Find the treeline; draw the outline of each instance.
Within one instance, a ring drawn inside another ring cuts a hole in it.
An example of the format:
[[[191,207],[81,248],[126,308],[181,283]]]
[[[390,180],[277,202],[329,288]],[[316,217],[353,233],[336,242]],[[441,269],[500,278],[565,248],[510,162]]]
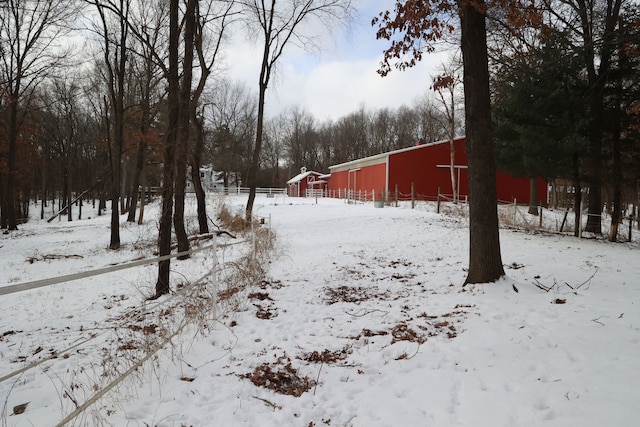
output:
[[[77,2],[32,0],[0,5],[0,32],[3,51],[12,53],[1,66],[0,131],[0,214],[2,228],[14,229],[18,223],[26,218],[31,201],[39,201],[41,219],[61,210],[70,221],[80,214],[64,207],[71,205],[77,195],[89,190],[76,204],[92,200],[102,214],[116,194],[120,213],[128,213],[128,220],[135,221],[140,186],[160,187],[163,181],[164,145],[169,127],[168,70],[168,7],[141,1],[99,1]],[[265,114],[256,185],[280,187],[303,166],[325,172],[329,165],[392,149],[413,145],[418,139],[433,140],[443,138],[444,117],[425,89],[423,97],[410,106],[372,111],[363,106],[349,115],[333,121],[319,122],[303,106],[294,106],[275,116],[270,111]],[[193,48],[197,59],[192,68],[199,79],[190,83],[195,100],[191,98],[187,152],[176,151],[175,156],[183,167],[210,165],[222,173],[225,185],[247,185],[255,144],[258,109],[256,89],[224,78],[205,79],[217,68],[216,61],[226,28],[225,18],[232,13],[233,2],[198,2],[202,22],[208,19],[208,27],[203,25],[195,32],[200,45]],[[81,23],[75,19],[82,12],[89,17],[83,21],[84,29],[77,30]],[[38,35],[28,31],[29,26],[43,29]],[[10,46],[23,46],[21,51],[11,51]],[[20,28],[15,17],[28,23]]]
[[[615,242],[618,225],[624,215],[636,216],[640,185],[640,9],[638,3],[619,0],[598,0],[589,2],[543,0],[538,6],[542,12],[536,28],[505,28],[501,23],[503,17],[495,16],[490,20],[491,52],[493,67],[493,110],[498,162],[502,168],[521,175],[541,176],[563,185],[561,197],[572,197],[576,224],[580,224],[579,216],[586,201],[589,216],[584,231],[601,234],[602,212],[606,210],[612,217],[609,239]]]
[[[266,85],[254,89],[221,77],[219,56],[232,29],[256,24],[249,21],[251,2],[178,1],[177,56],[171,62],[170,2],[148,2],[140,0],[27,0],[0,4],[0,91],[0,220],[2,228],[15,229],[33,200],[41,201],[41,216],[63,209],[82,193],[102,209],[117,207],[117,214],[127,213],[129,221],[135,221],[140,186],[162,186],[169,171],[175,189],[180,193],[187,178],[198,181],[200,165],[210,165],[222,173],[225,185],[282,186],[303,167],[324,172],[331,165],[416,144],[417,140],[436,141],[464,133],[460,68],[454,61],[441,69],[432,88],[422,88],[410,106],[372,110],[365,105],[343,117],[330,121],[319,121],[303,106],[293,106],[276,115],[263,109]],[[545,0],[536,4],[541,18],[534,27],[504,26],[506,17],[490,10],[488,30],[492,78],[493,117],[499,167],[520,176],[541,176],[553,183],[565,183],[564,195],[573,194],[575,212],[582,210],[583,194],[590,213],[586,231],[599,232],[602,209],[610,210],[617,224],[628,204],[637,204],[640,175],[639,121],[640,103],[638,3],[618,0],[597,0],[590,2]],[[167,139],[175,137],[178,143],[167,153]],[[168,155],[175,170],[164,171]],[[112,236],[113,247],[117,247],[117,236]]]

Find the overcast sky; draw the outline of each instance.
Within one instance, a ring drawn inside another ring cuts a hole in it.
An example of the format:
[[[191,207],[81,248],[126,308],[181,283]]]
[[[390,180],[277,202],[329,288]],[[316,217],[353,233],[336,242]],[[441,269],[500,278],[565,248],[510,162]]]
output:
[[[267,92],[266,116],[276,115],[285,108],[295,105],[304,107],[318,120],[336,119],[357,110],[362,104],[368,109],[376,109],[385,107],[396,108],[402,105],[412,105],[417,97],[428,91],[435,69],[447,58],[443,53],[425,55],[419,65],[406,71],[393,71],[386,77],[382,78],[377,73],[384,49],[389,46],[389,41],[377,41],[375,35],[376,29],[371,26],[371,19],[380,11],[393,8],[396,0],[354,0],[359,10],[359,18],[349,29],[322,40],[323,51],[319,53],[304,52],[291,45],[286,50],[278,65],[277,73]],[[244,41],[225,53],[229,79],[245,81],[250,89],[257,92],[261,46]]]

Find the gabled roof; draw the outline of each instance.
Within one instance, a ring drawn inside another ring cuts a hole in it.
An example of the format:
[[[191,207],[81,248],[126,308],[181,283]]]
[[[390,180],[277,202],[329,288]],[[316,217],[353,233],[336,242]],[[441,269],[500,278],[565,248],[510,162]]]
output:
[[[321,174],[317,172],[313,171],[306,171],[308,172],[301,173],[295,176],[288,181],[287,180],[287,184],[293,184],[301,181],[310,175],[320,176]]]
[[[330,172],[336,172],[353,169],[360,167],[369,166],[386,162],[388,157],[391,155],[409,151],[417,150],[445,143],[449,143],[449,139],[423,144],[395,150],[359,159],[343,163],[337,165],[329,166]],[[465,138],[464,136],[460,137],[456,137],[455,141]]]

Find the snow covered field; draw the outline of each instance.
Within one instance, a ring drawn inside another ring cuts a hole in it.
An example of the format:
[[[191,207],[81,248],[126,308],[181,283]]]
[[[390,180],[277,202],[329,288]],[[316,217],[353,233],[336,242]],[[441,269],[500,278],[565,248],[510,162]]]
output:
[[[265,279],[231,296],[223,281],[207,291],[221,300],[208,317],[205,333],[188,329],[117,387],[68,425],[171,426],[635,426],[640,415],[640,248],[637,243],[618,243],[501,229],[502,256],[508,278],[498,283],[462,288],[469,251],[466,219],[434,213],[434,204],[377,209],[370,204],[347,205],[342,200],[257,198],[255,214],[266,218],[276,236],[276,248]],[[0,329],[0,397],[2,426],[54,426],[113,378],[112,371],[125,371],[128,353],[143,353],[158,342],[155,330],[178,320],[182,302],[157,310],[142,320],[141,310],[154,311],[145,297],[152,293],[157,266],[153,265],[3,296]],[[0,236],[0,287],[95,268],[153,255],[158,219],[150,206],[143,226],[123,224],[121,251],[109,251],[109,217],[70,222],[33,220],[17,232]],[[203,250],[187,261],[172,261],[174,284],[194,282],[213,265],[212,253]],[[218,249],[219,262],[238,260],[249,245],[243,244]],[[225,202],[242,210],[245,198],[232,196]],[[45,359],[35,367],[6,378],[24,366]]]

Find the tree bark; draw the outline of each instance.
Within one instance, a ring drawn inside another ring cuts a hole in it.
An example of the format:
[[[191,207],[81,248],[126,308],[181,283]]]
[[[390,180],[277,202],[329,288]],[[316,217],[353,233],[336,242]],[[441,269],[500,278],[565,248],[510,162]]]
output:
[[[585,231],[600,235],[602,234],[602,208],[601,185],[603,135],[605,87],[609,81],[613,44],[611,39],[615,33],[622,0],[606,0],[606,13],[601,17],[604,28],[600,40],[600,49],[596,53],[596,45],[599,41],[594,39],[594,23],[597,19],[591,2],[578,1],[578,10],[581,21],[581,32],[584,43],[583,55],[585,59],[587,75],[590,89],[589,99],[591,118],[589,138],[589,152],[587,176],[589,187],[589,197],[588,216]]]
[[[160,256],[170,255],[171,250],[174,172],[174,158],[178,127],[179,116],[178,107],[180,101],[178,67],[178,41],[179,37],[178,22],[178,0],[171,0],[170,5],[169,65],[168,76],[168,129],[165,144],[162,191],[162,208],[160,222],[158,243]],[[153,298],[157,298],[170,292],[170,259],[159,261],[158,276],[155,288],[156,292]]]
[[[613,115],[612,119],[613,123],[612,148],[613,166],[612,174],[613,188],[613,196],[611,216],[611,225],[608,240],[616,243],[618,234],[618,227],[622,217],[622,170],[621,147],[621,112],[622,92],[621,81],[615,81],[615,91]],[[626,57],[621,54],[621,62]]]
[[[530,178],[530,191],[529,206],[528,213],[532,215],[539,216],[538,204],[541,201],[537,200],[538,190],[538,181],[536,177],[532,176]]]
[[[130,202],[127,220],[129,222],[135,222],[135,216],[137,208],[140,183],[145,160],[145,154],[147,146],[144,130],[143,131],[142,138],[139,142],[136,161],[136,165],[130,191]]]
[[[470,237],[469,269],[465,284],[494,282],[504,276],[500,247],[497,210],[496,167],[491,125],[491,111],[485,14],[475,8],[483,6],[483,1],[478,1],[478,6],[474,7],[472,2],[459,0],[462,38],[462,49],[464,68],[464,81],[466,128],[466,141],[468,164],[469,188],[469,229]]]
[[[17,166],[16,162],[18,127],[17,113],[18,107],[18,92],[16,91],[10,96],[9,109],[10,118],[9,129],[9,144],[7,170],[8,168],[6,190],[3,209],[3,213],[7,222],[6,226],[8,230],[17,230],[17,221],[15,209],[15,190],[16,182],[15,177],[17,173]],[[19,89],[20,85],[19,81],[15,84]]]
[[[573,175],[574,193],[574,237],[580,237],[581,220],[582,198],[582,192],[580,175],[578,154],[574,152],[573,156],[573,167],[574,171]]]
[[[259,161],[262,144],[264,124],[264,112],[266,92],[271,70],[269,63],[269,45],[265,40],[259,86],[259,91],[258,110],[255,142],[251,159],[251,163],[247,175],[247,183],[249,187],[249,195],[246,207],[245,216],[246,221],[250,223],[252,220],[253,206],[255,202]]]
[[[195,12],[195,0],[188,0],[185,16],[184,53],[182,76],[182,86],[180,91],[178,127],[178,141],[182,142],[176,145],[175,205],[175,209],[173,221],[176,235],[178,252],[185,252],[189,250],[190,246],[185,227],[184,215],[187,161],[189,148],[190,128],[190,116],[192,73],[194,50]],[[181,255],[178,259],[188,259],[189,255]]]
[[[193,120],[196,130],[196,142],[191,159],[191,175],[197,201],[197,214],[200,234],[205,234],[209,232],[206,210],[206,199],[202,184],[200,177],[200,172],[202,152],[204,147],[204,131],[202,122],[194,115]]]

